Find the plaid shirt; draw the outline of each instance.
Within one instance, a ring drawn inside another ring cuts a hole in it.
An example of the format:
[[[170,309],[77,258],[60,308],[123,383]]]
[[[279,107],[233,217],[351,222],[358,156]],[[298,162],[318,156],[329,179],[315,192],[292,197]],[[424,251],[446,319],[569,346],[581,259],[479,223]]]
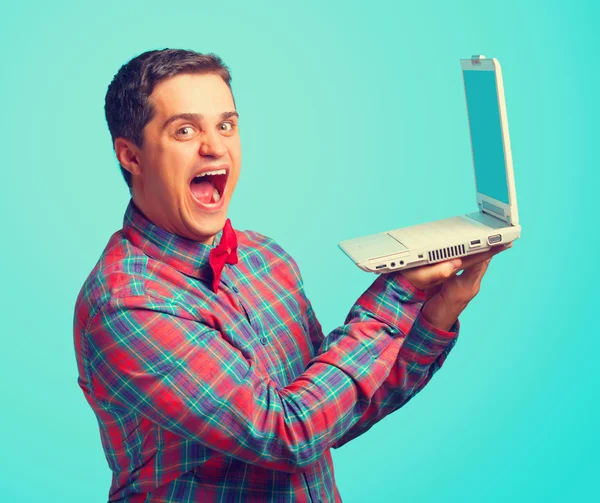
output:
[[[113,476],[108,501],[132,502],[323,502],[342,501],[335,483],[330,448],[343,445],[404,404],[420,391],[442,365],[458,338],[458,319],[450,333],[433,328],[420,314],[425,295],[397,274],[380,275],[352,307],[344,323],[325,337],[305,294],[298,266],[273,240],[253,231],[237,231],[239,264],[224,267],[218,294],[212,293],[208,256],[211,246],[173,235],[150,223],[130,200],[122,229],[114,234],[80,291],[75,307],[74,338],[80,385],[98,420],[102,444]],[[215,247],[223,231],[215,237]]]

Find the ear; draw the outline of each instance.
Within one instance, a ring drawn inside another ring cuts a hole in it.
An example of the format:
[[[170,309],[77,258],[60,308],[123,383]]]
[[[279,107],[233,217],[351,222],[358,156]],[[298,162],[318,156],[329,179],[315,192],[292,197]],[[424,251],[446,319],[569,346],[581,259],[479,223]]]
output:
[[[115,139],[114,146],[117,158],[121,166],[133,175],[139,175],[141,172],[141,166],[139,162],[139,150],[133,143],[126,139],[120,137]]]

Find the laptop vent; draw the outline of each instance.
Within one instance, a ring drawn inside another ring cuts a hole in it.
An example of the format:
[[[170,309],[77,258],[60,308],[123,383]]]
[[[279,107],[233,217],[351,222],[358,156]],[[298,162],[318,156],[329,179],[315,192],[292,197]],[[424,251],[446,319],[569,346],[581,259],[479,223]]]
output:
[[[439,261],[448,259],[465,254],[465,248],[464,243],[460,245],[452,246],[428,252],[428,257],[430,262],[435,261]]]

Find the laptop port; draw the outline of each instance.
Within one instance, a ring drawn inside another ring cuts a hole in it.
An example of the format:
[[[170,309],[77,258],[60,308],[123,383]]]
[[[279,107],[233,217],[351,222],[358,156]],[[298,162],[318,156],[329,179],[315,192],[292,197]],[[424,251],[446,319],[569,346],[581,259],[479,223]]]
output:
[[[499,243],[502,239],[501,234],[497,234],[489,237],[488,238],[488,243],[491,244]]]
[[[382,269],[386,267],[386,264],[383,264],[376,266],[376,269]]]
[[[470,241],[470,245],[477,245],[481,243],[481,240],[472,240],[474,241]]]
[[[391,267],[395,267],[396,263],[395,265],[395,262],[393,262],[389,265],[391,265]]]

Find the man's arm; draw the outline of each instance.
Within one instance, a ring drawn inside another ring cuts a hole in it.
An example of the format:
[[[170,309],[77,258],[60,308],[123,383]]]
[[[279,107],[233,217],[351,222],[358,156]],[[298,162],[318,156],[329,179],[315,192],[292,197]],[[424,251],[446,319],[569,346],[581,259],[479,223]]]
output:
[[[399,348],[397,363],[380,388],[376,391],[366,412],[352,429],[333,446],[338,447],[366,431],[379,420],[403,405],[426,385],[434,374],[443,364],[447,356],[456,343],[459,327],[458,316],[479,292],[481,281],[493,256],[511,247],[512,243],[479,254],[415,268],[401,273],[380,276],[358,301],[357,305],[376,306],[375,310],[371,309],[377,319],[396,327],[407,337],[394,341]],[[322,335],[322,331],[308,303],[307,316],[311,319],[311,338],[318,341]],[[415,305],[419,305],[418,314],[411,316]],[[348,316],[354,316],[355,305]],[[459,270],[464,270],[460,276],[456,275]],[[416,320],[413,325],[408,321]],[[327,340],[323,349],[327,348]]]
[[[380,275],[351,309],[347,319],[375,317],[380,321],[405,331],[406,335],[395,339],[393,343],[396,347],[396,359],[389,374],[373,396],[370,405],[359,420],[333,447],[339,447],[368,430],[379,421],[404,405],[424,387],[441,367],[457,340],[459,328],[458,319],[450,332],[438,329],[430,324],[422,314],[421,307],[425,298],[425,293],[417,289],[401,275],[397,274]],[[307,316],[312,339],[324,341],[320,351],[326,351],[329,346],[334,343],[338,334],[334,332],[325,338],[310,302],[307,298]],[[360,308],[365,305],[378,306],[374,314]],[[398,315],[400,309],[403,315]]]
[[[136,412],[177,435],[198,441],[211,448],[238,459],[272,469],[291,472],[301,470],[318,460],[325,450],[337,442],[367,410],[375,393],[392,369],[398,352],[395,339],[404,335],[398,328],[365,315],[359,306],[346,323],[332,332],[335,342],[309,362],[306,371],[286,387],[281,387],[235,347],[229,344],[218,331],[200,323],[173,301],[145,296],[132,296],[123,298],[113,298],[98,311],[88,323],[83,346],[90,392],[99,403]]]

